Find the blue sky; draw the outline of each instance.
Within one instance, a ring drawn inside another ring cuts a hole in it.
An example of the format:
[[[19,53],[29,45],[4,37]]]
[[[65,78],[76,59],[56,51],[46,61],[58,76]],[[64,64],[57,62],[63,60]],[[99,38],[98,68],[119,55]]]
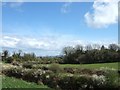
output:
[[[10,3],[3,3],[2,8],[2,14],[3,34],[3,45],[2,45],[4,49],[8,49],[11,51],[18,50],[20,49],[26,52],[34,52],[38,55],[56,55],[61,54],[61,51],[63,47],[68,46],[73,46],[79,44],[85,45],[90,44],[103,44],[107,45],[111,43],[117,43],[118,37],[118,33],[117,14],[116,9],[113,5],[117,3],[110,4],[112,3],[110,1],[107,5],[102,3],[97,2],[98,4],[94,2],[85,2],[73,3],[67,2],[69,3],[51,2],[47,3],[37,2],[33,2],[29,3],[21,2],[12,3],[8,2]],[[113,12],[113,15],[110,15],[111,12]],[[104,11],[102,5],[104,5]]]

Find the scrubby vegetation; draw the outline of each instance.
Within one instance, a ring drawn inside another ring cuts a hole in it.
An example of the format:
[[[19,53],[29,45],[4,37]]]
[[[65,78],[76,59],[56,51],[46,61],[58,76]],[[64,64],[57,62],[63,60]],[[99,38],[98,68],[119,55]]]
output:
[[[120,57],[120,48],[119,46],[111,43],[107,49],[105,46],[93,45],[89,45],[84,47],[80,45],[78,45],[74,47],[66,47],[62,50],[64,54],[60,56],[56,56],[52,57],[53,56],[45,57],[38,57],[33,53],[24,53],[20,50],[17,52],[15,52],[11,55],[10,56],[8,50],[4,50],[2,54],[2,63],[3,69],[1,73],[9,77],[7,77],[8,80],[10,76],[11,77],[13,77],[30,82],[35,83],[39,85],[47,85],[48,87],[60,90],[74,90],[87,89],[106,88],[116,88],[120,87],[119,80],[120,75],[119,72],[118,64]]]
[[[65,69],[64,73],[60,73],[52,71],[49,69],[50,70],[34,69],[29,69],[17,67],[18,68],[4,69],[2,73],[6,75],[12,77],[10,76],[22,79],[30,82],[34,82],[41,85],[42,84],[43,86],[43,84],[48,86],[52,88],[66,90],[79,90],[80,88],[84,89],[82,88],[109,88],[107,87],[112,88],[117,88],[119,86],[118,83],[118,75],[117,70],[106,69],[104,70],[93,70],[85,69],[79,70],[81,69],[74,71],[74,73],[70,72],[73,70],[69,71],[66,71]],[[79,71],[81,72],[78,72]]]
[[[10,55],[9,57],[9,52],[6,50],[3,51],[2,56],[2,61],[9,63],[12,63],[16,61],[19,62],[32,62],[40,64],[49,64],[53,63],[66,64],[82,64],[86,63],[90,64],[95,63],[103,63],[114,62],[118,62],[118,61],[120,58],[120,48],[119,46],[115,44],[111,44],[107,47],[103,46],[105,45],[100,46],[100,45],[95,44],[93,45],[88,45],[84,47],[82,45],[78,45],[74,47],[71,47],[71,46],[63,48],[63,55],[59,56],[53,56],[55,57],[49,56],[44,57],[40,56],[42,57],[38,57],[33,53],[23,53],[20,49],[18,52],[14,52],[11,57]]]

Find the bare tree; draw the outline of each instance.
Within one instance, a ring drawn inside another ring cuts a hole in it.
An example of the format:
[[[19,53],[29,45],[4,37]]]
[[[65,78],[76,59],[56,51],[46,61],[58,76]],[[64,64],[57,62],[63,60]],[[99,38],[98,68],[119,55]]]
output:
[[[107,47],[111,50],[117,51],[119,48],[119,46],[115,44],[111,44]]]
[[[75,49],[73,47],[69,46],[64,48],[63,49],[63,54],[68,55],[71,53],[74,53],[75,51]]]
[[[100,45],[98,44],[94,44],[92,45],[93,49],[98,49],[99,50],[100,49]]]
[[[85,48],[87,51],[92,50],[92,46],[90,44],[85,47]]]
[[[76,45],[75,48],[76,50],[83,51],[83,46],[81,45]]]

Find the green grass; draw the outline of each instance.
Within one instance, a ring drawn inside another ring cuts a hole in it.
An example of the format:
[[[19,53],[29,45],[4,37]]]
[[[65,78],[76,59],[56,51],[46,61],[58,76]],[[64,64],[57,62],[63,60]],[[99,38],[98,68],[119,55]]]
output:
[[[35,83],[27,82],[23,80],[18,79],[11,77],[6,76],[2,76],[2,88],[41,88],[49,90],[51,90],[51,89],[44,85],[38,85]]]
[[[81,68],[94,69],[101,69],[99,68],[104,67],[111,68],[118,69],[118,63],[102,63],[98,64],[67,64],[63,65],[65,64],[59,66],[66,67],[77,68]]]
[[[66,68],[64,67],[71,68],[80,68],[93,69],[101,69],[99,68],[104,67],[111,68],[118,69],[118,62],[114,62],[116,63],[106,63],[92,64],[60,64],[59,63],[60,67]],[[48,66],[48,67],[53,64],[43,64],[39,66]]]

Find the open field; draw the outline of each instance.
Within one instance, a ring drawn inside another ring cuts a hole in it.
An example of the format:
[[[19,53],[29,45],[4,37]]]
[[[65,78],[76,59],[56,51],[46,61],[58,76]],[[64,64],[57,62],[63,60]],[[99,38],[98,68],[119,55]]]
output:
[[[46,86],[42,85],[37,85],[36,83],[26,82],[26,81],[14,78],[13,77],[3,76],[2,83],[2,88],[42,88],[52,90]]]
[[[81,68],[94,69],[101,69],[99,68],[104,67],[111,68],[118,69],[118,63],[102,63],[98,64],[72,64],[74,65],[70,64],[60,65],[63,67],[68,67],[77,68]]]
[[[99,69],[104,67],[105,68],[109,68],[118,69],[118,62],[114,62],[116,63],[106,63],[92,64],[60,64],[59,63],[60,67],[66,68],[64,67],[69,68],[80,68],[93,69]],[[53,64],[42,64],[39,66],[48,66],[48,67],[52,65]]]

